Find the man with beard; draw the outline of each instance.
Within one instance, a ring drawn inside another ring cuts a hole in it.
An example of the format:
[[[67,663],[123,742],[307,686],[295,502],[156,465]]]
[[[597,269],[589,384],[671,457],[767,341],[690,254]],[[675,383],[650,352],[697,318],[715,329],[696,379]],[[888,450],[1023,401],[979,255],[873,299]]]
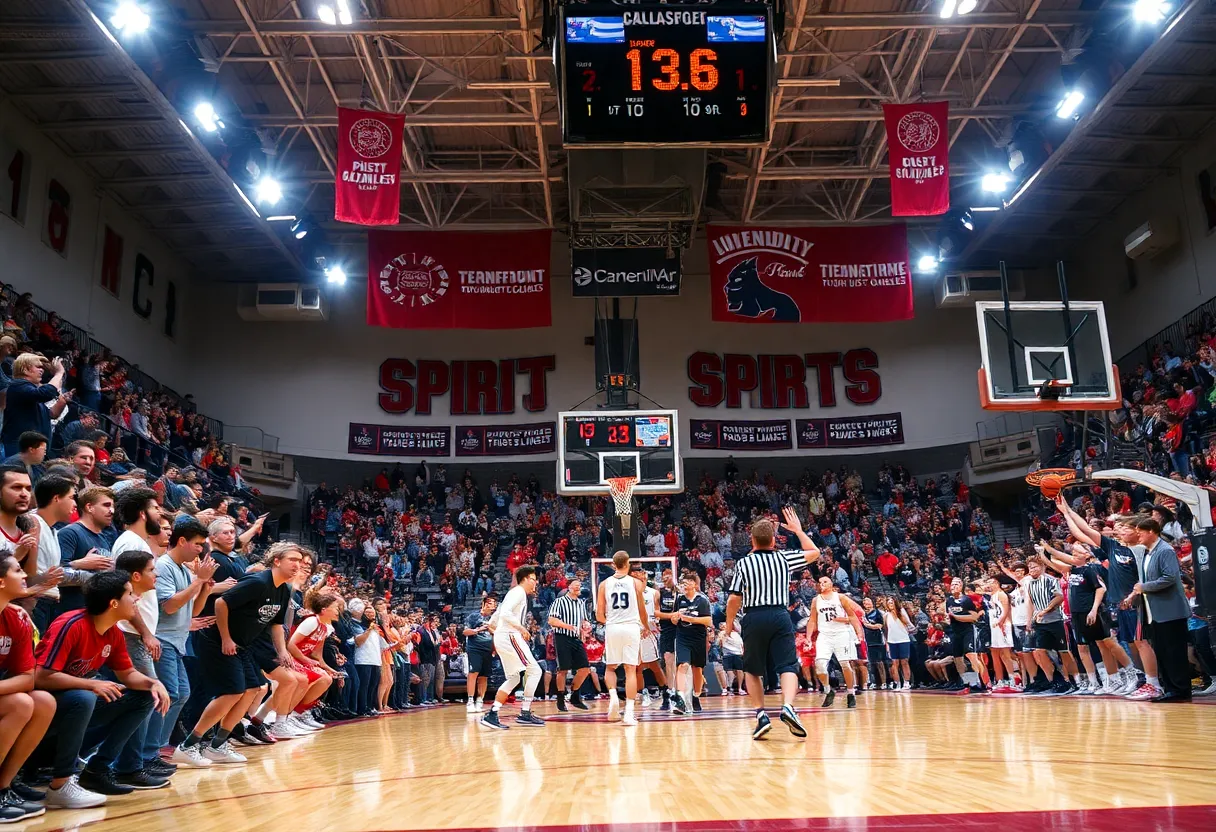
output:
[[[1,466],[0,471],[0,554],[6,553],[11,554],[21,563],[38,550],[38,537],[36,532],[23,530],[24,520],[19,523],[19,517],[29,511],[31,502],[32,490],[29,474],[24,470],[15,466]]]

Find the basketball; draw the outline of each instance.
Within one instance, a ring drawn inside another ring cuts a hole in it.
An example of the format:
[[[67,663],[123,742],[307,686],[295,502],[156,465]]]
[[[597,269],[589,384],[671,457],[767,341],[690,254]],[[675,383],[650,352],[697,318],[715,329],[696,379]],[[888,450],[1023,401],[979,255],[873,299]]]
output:
[[[1047,474],[1042,479],[1040,485],[1040,490],[1044,497],[1053,500],[1059,495],[1063,488],[1064,482],[1060,476],[1055,474]]]

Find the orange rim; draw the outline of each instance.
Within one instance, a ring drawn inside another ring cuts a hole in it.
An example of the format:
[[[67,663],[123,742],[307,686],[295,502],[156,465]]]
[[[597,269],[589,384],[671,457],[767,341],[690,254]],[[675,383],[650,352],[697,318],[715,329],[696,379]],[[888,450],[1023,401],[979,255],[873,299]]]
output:
[[[1048,475],[1054,475],[1058,477],[1062,480],[1063,485],[1067,486],[1076,480],[1076,472],[1074,469],[1060,468],[1044,468],[1031,472],[1025,476],[1025,481],[1030,485],[1034,487],[1040,487],[1044,477]]]

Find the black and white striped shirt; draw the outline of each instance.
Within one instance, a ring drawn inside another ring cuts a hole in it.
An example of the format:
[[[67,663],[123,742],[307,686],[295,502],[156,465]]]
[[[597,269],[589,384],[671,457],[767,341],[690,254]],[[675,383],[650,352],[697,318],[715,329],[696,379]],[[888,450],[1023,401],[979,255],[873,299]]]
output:
[[[585,605],[581,599],[575,598],[566,593],[556,599],[549,608],[548,617],[556,618],[563,623],[580,629],[582,624],[587,617]],[[557,634],[575,637],[573,633],[563,629],[554,629]]]
[[[736,564],[734,576],[728,592],[742,596],[744,609],[766,606],[788,606],[790,574],[806,567],[807,561],[803,550],[754,550]]]
[[[1049,606],[1056,597],[1062,595],[1059,583],[1055,578],[1047,574],[1043,574],[1038,578],[1030,581],[1027,588],[1033,603],[1036,614],[1041,613]],[[1063,621],[1063,609],[1061,604],[1041,618],[1041,622],[1046,623]]]

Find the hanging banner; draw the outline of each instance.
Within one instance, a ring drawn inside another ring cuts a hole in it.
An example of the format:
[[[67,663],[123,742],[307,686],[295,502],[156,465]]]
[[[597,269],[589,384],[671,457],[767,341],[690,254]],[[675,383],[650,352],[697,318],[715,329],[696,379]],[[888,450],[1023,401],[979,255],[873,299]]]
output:
[[[403,427],[356,423],[349,423],[348,453],[372,455],[415,457],[450,457],[450,428],[446,426],[431,427],[419,426]]]
[[[690,419],[690,447],[699,450],[718,450],[761,451],[790,450],[792,446],[789,420],[748,421],[744,420],[712,420]]]
[[[680,290],[681,264],[679,249],[647,248],[625,248],[621,249],[571,249],[573,293],[574,297],[610,297],[677,296]]]
[[[396,225],[400,219],[400,171],[402,163],[404,116],[339,107],[338,154],[335,189],[335,220],[364,225]]]
[[[369,325],[413,329],[514,329],[550,326],[551,320],[550,295],[550,230],[514,232],[417,232],[369,231],[368,236],[368,262],[367,321]]]
[[[904,444],[904,438],[901,413],[886,414],[828,419],[796,419],[797,446],[800,449],[833,448],[849,448]]]
[[[880,322],[913,318],[913,296],[906,230],[902,225],[826,227],[748,227],[709,225],[708,230],[712,319],[721,322],[770,323]]]
[[[947,212],[950,206],[948,153],[949,153],[948,102],[910,104],[883,104],[888,143],[892,216],[935,216]]]
[[[456,457],[495,456],[510,456],[554,453],[555,449],[555,424],[551,422],[513,425],[456,426]]]

